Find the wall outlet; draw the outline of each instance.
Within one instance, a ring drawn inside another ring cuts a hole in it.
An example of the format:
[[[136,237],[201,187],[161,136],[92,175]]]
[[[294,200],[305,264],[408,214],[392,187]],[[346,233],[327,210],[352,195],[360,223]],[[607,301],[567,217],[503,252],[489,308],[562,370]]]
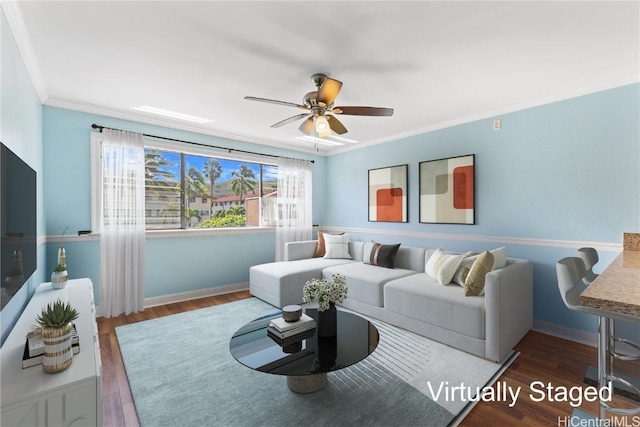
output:
[[[493,123],[493,129],[494,131],[498,131],[501,130],[501,120],[494,120]]]

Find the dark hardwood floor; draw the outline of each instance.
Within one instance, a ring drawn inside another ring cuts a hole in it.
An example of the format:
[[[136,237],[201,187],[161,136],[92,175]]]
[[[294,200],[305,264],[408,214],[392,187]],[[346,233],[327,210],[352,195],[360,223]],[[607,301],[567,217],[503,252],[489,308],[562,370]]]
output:
[[[531,382],[541,381],[545,384],[552,383],[553,387],[563,387],[584,386],[583,377],[588,365],[596,366],[596,348],[536,332],[531,330],[516,348],[521,354],[497,381],[511,387],[523,387],[515,406],[509,407],[509,402],[479,402],[462,422],[460,426],[572,426],[568,419],[574,409],[568,401],[548,401],[534,402],[529,396]],[[243,299],[251,297],[248,291],[234,293],[149,308],[140,313],[112,318],[97,318],[102,360],[103,402],[103,426],[135,426],[139,424],[114,328],[118,326]],[[622,369],[631,372],[640,372],[640,365],[636,362],[625,362]],[[593,414],[597,414],[597,403],[585,403],[580,406],[583,411]],[[630,408],[635,402],[615,397],[616,404]],[[634,419],[628,416],[627,422],[631,425]]]

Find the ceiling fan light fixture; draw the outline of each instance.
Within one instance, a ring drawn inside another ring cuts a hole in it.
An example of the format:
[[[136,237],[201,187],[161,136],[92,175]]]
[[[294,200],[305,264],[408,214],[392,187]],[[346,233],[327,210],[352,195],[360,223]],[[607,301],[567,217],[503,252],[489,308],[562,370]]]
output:
[[[327,118],[321,115],[317,117],[315,117],[315,128],[316,132],[319,137],[323,137],[330,136],[332,131],[329,124]]]
[[[324,74],[318,72],[310,77],[318,90],[307,93],[303,98],[303,104],[299,104],[271,99],[245,96],[245,99],[250,100],[295,107],[308,111],[278,122],[270,127],[278,128],[301,119],[305,119],[298,129],[304,134],[317,139],[322,138],[334,138],[338,135],[344,135],[349,131],[335,115],[378,116],[392,116],[394,109],[364,106],[334,106],[335,99],[341,90],[342,82],[328,77]],[[343,139],[342,142],[357,143],[353,140]]]

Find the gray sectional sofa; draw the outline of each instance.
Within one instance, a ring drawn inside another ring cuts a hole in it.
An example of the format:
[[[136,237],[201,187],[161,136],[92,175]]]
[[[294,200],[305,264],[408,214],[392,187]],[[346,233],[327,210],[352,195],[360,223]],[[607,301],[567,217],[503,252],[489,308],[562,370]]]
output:
[[[465,296],[463,287],[456,285],[442,285],[425,273],[425,265],[433,251],[422,248],[400,246],[395,259],[395,269],[363,263],[364,242],[349,242],[349,249],[352,259],[336,259],[314,258],[317,244],[316,240],[288,243],[285,250],[285,261],[258,265],[250,268],[250,290],[251,294],[277,307],[303,303],[302,288],[307,281],[313,278],[330,278],[334,274],[342,274],[347,280],[348,298],[340,305],[492,361],[502,361],[525,334],[532,328],[533,319],[532,262],[522,259],[508,258],[505,267],[489,272],[485,277],[485,294],[481,296]]]

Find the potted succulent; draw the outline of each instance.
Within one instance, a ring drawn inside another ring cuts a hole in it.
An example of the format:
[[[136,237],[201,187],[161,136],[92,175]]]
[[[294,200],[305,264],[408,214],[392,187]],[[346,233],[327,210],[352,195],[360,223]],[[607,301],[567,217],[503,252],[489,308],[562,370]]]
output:
[[[68,279],[68,274],[66,264],[66,254],[65,250],[62,245],[63,239],[68,227],[65,227],[61,234],[60,240],[60,244],[58,250],[57,263],[51,276],[51,281],[53,289],[61,289],[65,287]]]
[[[44,352],[42,364],[44,372],[49,373],[59,372],[69,367],[73,360],[72,341],[73,321],[77,319],[79,314],[75,308],[71,307],[70,302],[64,303],[59,299],[54,302],[47,304],[36,318],[36,322],[41,331],[44,344]]]

